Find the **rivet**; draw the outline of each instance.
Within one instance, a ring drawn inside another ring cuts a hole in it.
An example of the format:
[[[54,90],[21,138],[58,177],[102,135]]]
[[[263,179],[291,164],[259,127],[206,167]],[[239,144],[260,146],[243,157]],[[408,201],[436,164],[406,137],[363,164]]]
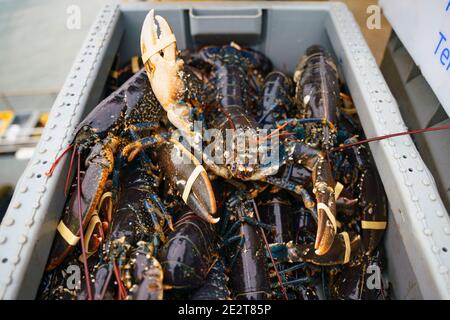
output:
[[[439,253],[439,248],[436,246],[432,246],[432,248],[431,248],[434,254],[435,252],[435,254]]]
[[[423,212],[419,212],[418,214],[417,212],[417,219],[422,220],[423,220],[425,216]]]
[[[19,236],[18,241],[19,244],[23,244],[27,242],[27,236],[22,234],[23,235]]]
[[[36,165],[40,164],[41,160],[39,159],[37,159],[34,163],[34,165]]]
[[[12,258],[11,261],[14,265],[17,265],[20,260],[20,257],[18,256],[16,256]]]
[[[14,202],[12,206],[15,210],[16,209],[20,208],[21,204],[20,202]]]
[[[422,172],[424,170],[423,167],[424,166],[419,165],[416,167],[417,171]]]
[[[4,218],[2,224],[6,226],[10,226],[14,224],[14,220],[13,218],[7,217],[8,218]]]
[[[448,235],[450,235],[450,228],[448,227],[444,227],[444,232]]]
[[[58,117],[62,114],[60,112],[56,112],[54,115],[56,117]]]
[[[46,136],[44,139],[44,141],[48,141],[51,140],[51,136]]]
[[[428,228],[427,228],[423,230],[424,234],[427,236],[431,236],[432,234],[432,230]]]
[[[393,108],[392,107],[391,112],[392,114],[396,114],[397,112],[397,110]]]
[[[41,148],[39,151],[39,153],[43,154],[44,153],[48,150],[45,148]]]
[[[5,276],[2,280],[0,277],[0,281],[5,285],[9,285],[11,282],[11,276],[7,275],[9,276]]]
[[[400,167],[399,171],[400,169],[400,172],[404,173],[406,170],[404,167]]]
[[[411,198],[413,202],[418,202],[419,200],[417,196],[413,195]]]
[[[0,239],[0,244],[4,244],[6,242],[7,238],[6,236],[2,236]]]
[[[398,125],[402,124],[401,123],[401,121],[398,117],[396,120],[395,118],[395,123]]]
[[[443,217],[444,215],[442,211],[438,210],[437,209],[436,214],[438,217]]]
[[[56,128],[56,124],[52,124],[48,127],[51,129],[55,129]]]
[[[422,180],[422,182],[425,186],[429,186],[430,185],[430,181],[429,180],[425,178],[425,179]]]
[[[42,185],[42,186],[39,187],[38,192],[43,193],[46,191],[46,187]]]
[[[390,140],[389,141],[389,145],[391,146],[395,146],[396,145],[394,141]]]
[[[400,155],[399,154],[395,152],[393,155],[394,159],[399,159],[400,157]]]
[[[40,205],[39,201],[36,201],[32,206],[32,208],[37,209],[41,206]]]
[[[448,272],[448,268],[445,266],[441,265],[439,268],[439,273],[444,274],[446,274]]]
[[[434,193],[430,193],[429,196],[430,200],[432,201],[436,201],[436,195]]]
[[[27,178],[31,178],[35,175],[34,174],[33,172],[29,172],[26,176]]]
[[[406,180],[405,183],[406,186],[411,187],[412,185],[412,183],[408,180]]]
[[[411,158],[415,158],[413,159],[417,158],[417,154],[414,152],[410,152],[410,154]]]
[[[31,227],[34,223],[34,219],[32,218],[28,219],[25,223],[25,224],[27,227]]]

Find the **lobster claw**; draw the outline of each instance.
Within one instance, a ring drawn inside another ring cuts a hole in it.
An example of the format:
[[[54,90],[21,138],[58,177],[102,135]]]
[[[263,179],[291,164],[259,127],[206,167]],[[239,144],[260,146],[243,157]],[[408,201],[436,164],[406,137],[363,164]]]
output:
[[[192,136],[191,123],[190,119],[191,109],[189,105],[179,103],[185,90],[184,84],[181,77],[181,73],[185,62],[181,59],[177,58],[176,49],[176,38],[166,20],[160,16],[154,16],[154,10],[150,10],[144,21],[141,33],[141,47],[142,59],[153,91],[156,97],[166,112],[169,120],[174,126],[188,136]],[[160,34],[158,38],[156,22],[159,24]]]
[[[171,138],[170,140],[161,144],[158,149],[158,161],[170,184],[177,189],[182,196],[183,201],[192,209],[194,213],[203,219],[213,224],[218,222],[219,218],[212,217],[212,214],[216,213],[216,201],[211,183],[205,170],[196,158],[179,142]]]
[[[55,241],[51,250],[49,261],[46,270],[49,271],[58,266],[80,241],[80,229],[79,216],[81,212],[84,230],[92,222],[92,230],[88,233],[92,235],[96,229],[98,234],[102,234],[100,222],[91,219],[97,214],[97,208],[103,194],[106,183],[109,175],[113,169],[113,154],[116,150],[118,141],[112,139],[108,141],[103,141],[94,146],[87,160],[87,167],[84,176],[76,184],[81,184],[80,188],[81,194],[77,192],[73,192],[62,218],[57,227],[58,232],[55,237]],[[89,252],[89,242],[87,238],[83,240],[87,242]],[[94,250],[96,246],[94,242]]]
[[[352,233],[342,232],[336,236],[330,249],[324,255],[317,255],[311,244],[294,244],[292,241],[286,244],[282,244],[277,247],[271,248],[271,250],[282,252],[282,256],[285,260],[293,262],[306,262],[322,266],[328,266],[351,263],[353,260],[361,254],[361,237]]]
[[[324,255],[330,250],[337,232],[336,209],[336,201],[334,191],[335,184],[330,164],[327,160],[324,154],[320,151],[319,157],[313,171],[313,177],[314,187],[313,191],[316,197],[317,202],[318,226],[314,248],[317,255]]]

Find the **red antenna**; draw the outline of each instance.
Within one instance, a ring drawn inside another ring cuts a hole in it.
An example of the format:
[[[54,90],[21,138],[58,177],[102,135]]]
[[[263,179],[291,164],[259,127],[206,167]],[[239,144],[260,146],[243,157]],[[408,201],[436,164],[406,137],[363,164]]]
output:
[[[351,147],[362,144],[368,143],[370,142],[382,140],[399,136],[415,134],[427,132],[437,131],[450,129],[450,125],[442,125],[444,126],[432,127],[402,132],[384,135],[376,137],[366,139],[356,142],[347,144],[343,144],[339,146],[332,149],[330,150],[333,151],[338,151]]]

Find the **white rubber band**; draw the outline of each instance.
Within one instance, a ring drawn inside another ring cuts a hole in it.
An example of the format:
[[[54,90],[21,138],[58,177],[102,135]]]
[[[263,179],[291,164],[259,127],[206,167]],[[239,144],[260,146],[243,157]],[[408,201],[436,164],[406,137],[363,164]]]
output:
[[[158,40],[157,44],[153,46],[151,51],[149,51],[145,52],[142,56],[142,60],[145,65],[149,59],[156,54],[163,50],[169,46],[174,43],[176,43],[176,39],[174,34],[172,34],[167,36],[162,39],[158,39]]]
[[[335,200],[337,200],[338,199],[340,195],[343,190],[344,186],[339,182],[337,182],[335,188]]]
[[[102,196],[97,207],[98,210],[100,210],[102,206],[104,201],[108,198],[112,198],[112,192],[108,191],[110,192],[105,192]]]
[[[92,216],[85,234],[84,237],[84,246],[86,249],[86,258],[88,258],[96,252],[96,250],[94,251],[89,251],[88,249],[90,240],[94,231],[95,227],[97,224],[101,224],[101,221],[98,215],[97,211],[94,211],[94,215]],[[82,253],[79,257],[79,262],[84,262],[83,256]]]
[[[72,231],[64,224],[63,220],[61,220],[58,225],[57,228],[58,231],[62,237],[69,245],[74,246],[77,244],[80,239],[81,238],[72,233]]]
[[[325,211],[327,215],[327,216],[331,222],[333,226],[335,233],[337,230],[337,225],[336,220],[329,207],[325,204],[321,202],[317,203],[317,210],[321,209]]]
[[[362,220],[361,223],[362,230],[363,229],[382,230],[386,229],[387,223],[386,221],[372,221]]]
[[[351,251],[351,247],[349,235],[347,232],[342,232],[341,234],[343,237],[345,245],[345,249],[344,260],[343,264],[345,264],[349,262],[350,260]]]
[[[201,165],[197,165],[196,167],[191,174],[188,179],[182,195],[182,198],[185,203],[187,203],[187,200],[190,193],[193,185],[195,181],[200,174],[205,171],[204,167]]]

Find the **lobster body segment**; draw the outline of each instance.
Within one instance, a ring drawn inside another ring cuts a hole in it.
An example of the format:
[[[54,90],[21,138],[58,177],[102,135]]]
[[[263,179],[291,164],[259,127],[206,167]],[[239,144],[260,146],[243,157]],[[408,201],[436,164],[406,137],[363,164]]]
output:
[[[216,260],[217,252],[214,230],[210,224],[199,218],[191,212],[187,212],[179,219],[175,225],[175,229],[169,234],[168,239],[161,251],[160,256],[160,260],[164,270],[165,284],[172,286],[174,288],[197,288],[204,284],[209,271]]]

